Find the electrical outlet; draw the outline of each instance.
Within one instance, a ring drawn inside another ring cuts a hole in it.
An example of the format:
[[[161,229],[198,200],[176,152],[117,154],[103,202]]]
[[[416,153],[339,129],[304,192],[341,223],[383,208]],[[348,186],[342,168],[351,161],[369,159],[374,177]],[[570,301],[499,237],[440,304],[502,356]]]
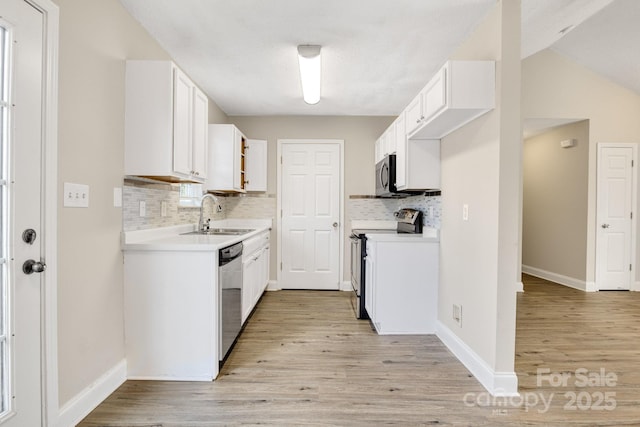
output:
[[[455,322],[461,327],[462,315],[462,309],[461,305],[453,304],[453,309],[452,316]]]
[[[69,183],[65,182],[63,186],[63,207],[88,208],[89,206],[89,186],[81,184]]]
[[[164,200],[162,201],[161,202],[161,217],[166,217],[167,215],[167,202],[168,201]]]
[[[434,210],[433,206],[430,206],[427,208],[428,218],[433,219],[434,217]]]
[[[140,201],[139,204],[139,216],[141,217],[145,217],[146,215],[146,202],[144,201]]]
[[[463,204],[462,211],[462,217],[463,221],[468,221],[469,215],[469,208],[468,204]]]

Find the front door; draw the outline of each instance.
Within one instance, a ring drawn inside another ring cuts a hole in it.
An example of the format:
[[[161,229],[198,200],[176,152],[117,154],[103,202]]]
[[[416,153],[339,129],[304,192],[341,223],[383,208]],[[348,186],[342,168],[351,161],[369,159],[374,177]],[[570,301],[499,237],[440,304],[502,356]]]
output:
[[[600,290],[629,290],[632,277],[633,264],[632,251],[634,173],[632,163],[635,156],[635,146],[631,144],[622,145],[604,144],[598,144],[597,201],[596,262],[596,287]]]
[[[42,425],[42,409],[41,404],[42,386],[41,307],[44,263],[42,259],[43,233],[41,209],[43,110],[43,39],[43,14],[24,0],[3,0],[0,4],[0,136],[2,140],[1,169],[1,192],[2,251],[1,258],[2,297],[0,315],[0,378],[1,384],[0,421],[3,427]]]
[[[325,141],[321,142],[286,140],[281,142],[280,202],[281,208],[281,271],[279,277],[280,287],[284,289],[305,289],[338,290],[340,286],[339,276],[341,253],[340,234],[341,148],[341,141]]]

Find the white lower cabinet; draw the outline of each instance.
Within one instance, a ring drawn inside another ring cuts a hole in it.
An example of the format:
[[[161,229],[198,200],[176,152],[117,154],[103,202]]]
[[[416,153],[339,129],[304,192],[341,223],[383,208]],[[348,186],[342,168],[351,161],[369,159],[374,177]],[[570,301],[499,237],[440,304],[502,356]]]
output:
[[[217,251],[208,250],[198,251],[124,251],[124,302],[125,344],[127,359],[127,375],[128,379],[155,380],[211,381],[217,377],[219,368],[218,351],[219,303],[217,266],[218,260]]]
[[[439,243],[433,240],[418,238],[397,238],[393,240],[383,237],[379,240],[367,235],[367,245],[365,295],[365,307],[377,332],[381,334],[432,334],[436,333],[437,306]]]
[[[269,232],[267,231],[244,242],[243,255],[243,278],[242,301],[242,323],[244,323],[249,316],[262,295],[268,283],[269,277]]]

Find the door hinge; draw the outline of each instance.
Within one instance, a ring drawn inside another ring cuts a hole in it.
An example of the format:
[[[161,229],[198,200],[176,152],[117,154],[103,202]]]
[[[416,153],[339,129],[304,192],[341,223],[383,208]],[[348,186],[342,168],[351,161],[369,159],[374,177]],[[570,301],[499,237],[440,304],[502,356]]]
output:
[[[280,158],[281,162],[279,163],[283,164],[283,157],[281,156]]]
[[[632,264],[630,264],[629,267],[629,271],[632,271]]]
[[[281,218],[283,218],[283,211],[281,208]]]
[[[283,268],[283,264],[281,261],[280,266],[280,270],[284,269]]]
[[[631,160],[631,167],[634,167],[634,160]]]
[[[630,215],[630,219],[633,219],[633,212],[631,212]]]

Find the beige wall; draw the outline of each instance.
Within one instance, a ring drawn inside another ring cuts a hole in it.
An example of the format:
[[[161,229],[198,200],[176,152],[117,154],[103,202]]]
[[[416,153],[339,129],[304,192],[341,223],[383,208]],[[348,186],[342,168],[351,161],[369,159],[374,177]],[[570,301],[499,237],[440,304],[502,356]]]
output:
[[[113,188],[123,186],[124,77],[125,59],[169,59],[168,55],[124,9],[117,0],[54,0],[60,7],[59,86],[59,189],[61,195],[63,182],[83,183],[90,185],[90,207],[86,209],[63,208],[60,201],[58,212],[59,276],[58,281],[59,399],[61,406],[94,382],[124,358],[123,315],[123,276],[120,234],[122,223],[122,210],[113,206]],[[212,116],[224,120],[224,114],[213,104]]]
[[[467,42],[453,55],[453,59],[496,59],[496,108],[441,140],[442,211],[440,256],[439,321],[475,352],[494,373],[514,373],[516,283],[518,283],[521,155],[519,22],[520,18],[519,1],[500,1]],[[452,304],[462,305],[462,323],[460,327],[452,318]],[[469,204],[469,221],[462,221],[462,204]]]
[[[523,159],[523,236],[522,261],[525,266],[539,269],[582,281],[586,280],[587,229],[587,199],[589,136],[589,121],[581,121],[555,128],[526,140],[524,144]],[[574,138],[577,142],[575,147],[568,148],[560,148],[560,141]]]
[[[578,65],[550,50],[545,50],[524,60],[522,66],[522,106],[524,118],[580,118],[589,120],[589,140],[587,222],[586,276],[587,286],[595,280],[596,186],[596,144],[599,142],[640,143],[640,95],[622,87]],[[640,257],[635,263],[640,266]]]
[[[345,175],[344,179],[345,199],[344,207],[350,194],[375,194],[374,177],[374,142],[393,121],[396,117],[318,116],[274,116],[264,117],[242,116],[231,116],[228,121],[235,124],[248,138],[263,139],[268,140],[268,194],[276,194],[276,166],[277,139],[344,139],[344,161]],[[348,240],[343,235],[344,261],[343,281],[349,279],[349,261],[350,253],[347,246]],[[275,278],[277,254],[275,238],[271,240],[273,247],[271,259],[272,278]],[[348,234],[349,224],[344,229]]]

